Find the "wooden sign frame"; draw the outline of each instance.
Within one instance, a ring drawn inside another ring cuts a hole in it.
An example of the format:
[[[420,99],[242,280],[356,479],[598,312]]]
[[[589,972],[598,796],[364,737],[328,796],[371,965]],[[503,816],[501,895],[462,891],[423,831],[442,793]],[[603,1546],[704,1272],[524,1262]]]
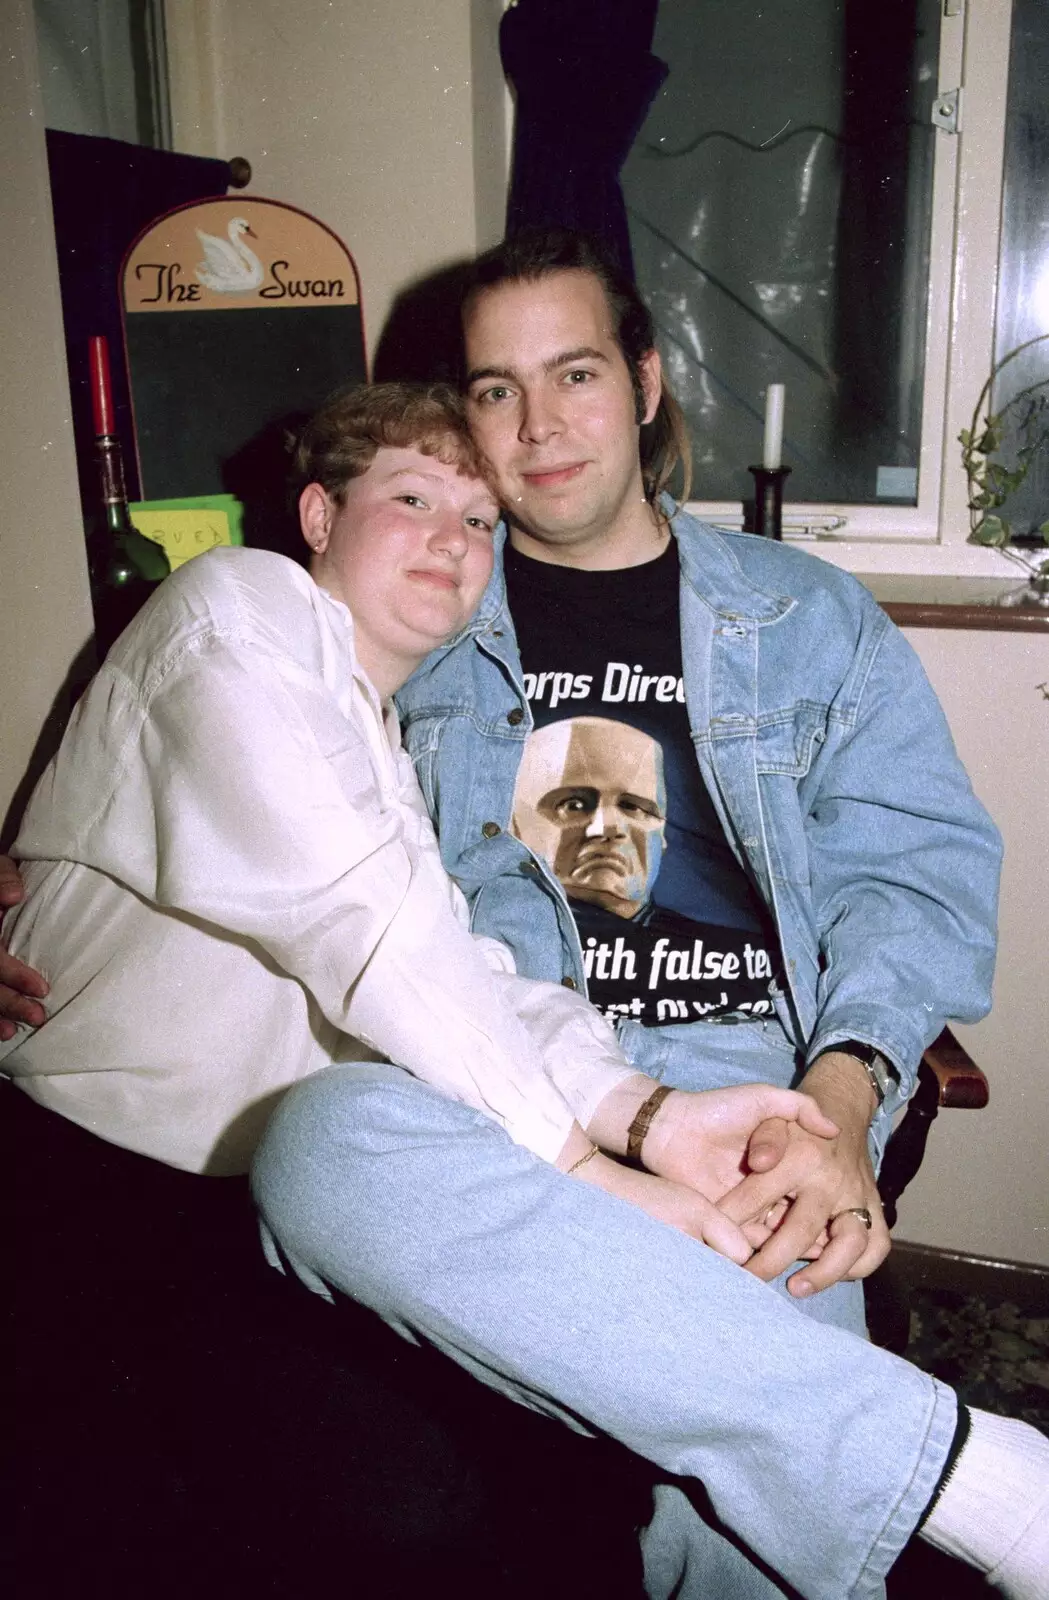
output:
[[[253,452],[290,420],[310,413],[336,390],[367,379],[358,269],[347,247],[331,229],[297,207],[241,193],[180,206],[154,220],[131,244],[120,269],[121,306],[142,498],[152,500],[230,492],[244,495]]]

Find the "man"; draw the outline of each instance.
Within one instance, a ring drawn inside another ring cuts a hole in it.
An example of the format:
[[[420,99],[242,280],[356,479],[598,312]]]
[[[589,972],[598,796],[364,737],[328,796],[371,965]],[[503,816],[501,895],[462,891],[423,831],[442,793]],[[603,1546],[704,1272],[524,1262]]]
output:
[[[774,542],[703,529],[660,497],[682,452],[681,417],[663,381],[650,317],[637,294],[586,242],[571,234],[538,232],[509,241],[479,260],[464,306],[465,389],[472,427],[493,466],[509,527],[504,562],[464,638],[426,663],[398,698],[407,739],[439,826],[443,858],[474,904],[474,926],[509,943],[521,971],[583,987],[588,928],[544,862],[503,834],[527,783],[531,729],[558,717],[612,717],[660,738],[667,780],[667,867],[656,894],[770,1000],[776,1016],[755,1024],[749,993],[708,1014],[702,979],[681,986],[685,1018],[659,1030],[654,1013],[620,1022],[620,1040],[635,1065],[658,1060],[664,1081],[688,1085],[797,1075],[843,1132],[830,1147],[768,1127],[762,1167],[726,1205],[737,1218],[796,1195],[787,1219],[752,1267],[774,1279],[812,1251],[817,1258],[788,1281],[792,1297],[819,1295],[812,1312],[862,1330],[860,1285],[889,1249],[872,1168],[925,1047],[948,1016],[974,1021],[989,1005],[999,844],[956,759],[942,716],[907,645],[854,579]]]

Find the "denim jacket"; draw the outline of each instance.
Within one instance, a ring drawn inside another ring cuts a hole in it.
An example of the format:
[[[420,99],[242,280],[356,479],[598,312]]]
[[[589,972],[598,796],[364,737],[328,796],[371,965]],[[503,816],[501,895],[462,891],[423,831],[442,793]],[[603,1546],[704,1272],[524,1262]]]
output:
[[[910,1092],[922,1052],[949,1018],[974,1022],[989,1009],[1001,843],[957,758],[943,714],[911,647],[864,588],[847,573],[779,543],[713,528],[679,512],[671,521],[681,555],[680,611],[686,700],[698,766],[732,848],[773,912],[781,942],[785,988],[773,998],[788,1039],[804,1061],[850,1037],[882,1050],[900,1073],[900,1099]],[[500,939],[512,949],[521,973],[585,990],[581,947],[565,894],[545,864],[508,831],[518,766],[532,722],[499,562],[476,617],[456,639],[427,659],[397,697],[406,741],[439,833],[443,861],[468,898],[474,931]]]

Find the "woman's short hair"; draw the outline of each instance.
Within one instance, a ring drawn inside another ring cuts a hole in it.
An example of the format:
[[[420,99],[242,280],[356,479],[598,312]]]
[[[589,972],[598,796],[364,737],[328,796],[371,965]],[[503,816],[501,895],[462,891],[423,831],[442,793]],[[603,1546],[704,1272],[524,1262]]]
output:
[[[477,258],[468,276],[461,304],[465,315],[473,298],[506,282],[535,281],[565,271],[584,272],[599,280],[611,312],[616,341],[627,365],[634,394],[636,419],[640,424],[646,402],[640,378],[640,360],[655,347],[654,321],[635,284],[599,242],[588,235],[562,228],[536,227],[522,229]],[[680,501],[687,500],[691,486],[691,446],[682,410],[663,377],[658,408],[651,422],[641,425],[640,452],[642,475],[647,498],[654,503],[679,471],[677,488]]]
[[[380,448],[409,448],[439,459],[465,476],[490,481],[490,470],[486,459],[470,435],[462,399],[450,385],[390,382],[356,387],[332,397],[302,428],[294,443],[293,478],[296,495],[309,483],[318,482],[337,504],[342,502],[347,483],[367,471]]]

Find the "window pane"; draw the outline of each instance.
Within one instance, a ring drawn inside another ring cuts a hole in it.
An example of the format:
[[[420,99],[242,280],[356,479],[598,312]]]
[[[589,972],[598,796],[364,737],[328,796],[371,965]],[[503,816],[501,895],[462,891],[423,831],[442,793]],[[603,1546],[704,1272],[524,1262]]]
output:
[[[1045,95],[1049,76],[1049,11],[1044,0],[1014,0],[1009,82],[995,358],[998,362],[1016,347],[1049,330],[1049,104]],[[1049,519],[1049,451],[1041,450],[1033,457],[1028,478],[1002,509],[1017,533],[1024,534]],[[1028,387],[1049,381],[1049,344],[1048,340],[1007,364],[997,383],[994,404],[997,409]],[[1034,435],[1047,429],[1049,422],[1044,412],[1031,418]],[[1011,429],[1011,454],[1025,440]],[[1048,394],[1043,386],[1031,398]]]
[[[625,165],[624,181],[638,281],[655,311],[670,379],[689,416],[695,450],[697,499],[739,500],[753,488],[746,467],[760,461],[764,391],[771,381],[788,385],[784,461],[793,468],[788,494],[793,501],[915,504],[917,497],[935,130],[930,119],[937,88],[940,0],[667,0],[660,0],[654,49],[672,68]]]
[[[164,148],[171,147],[162,0],[33,0],[45,121],[48,128]]]

